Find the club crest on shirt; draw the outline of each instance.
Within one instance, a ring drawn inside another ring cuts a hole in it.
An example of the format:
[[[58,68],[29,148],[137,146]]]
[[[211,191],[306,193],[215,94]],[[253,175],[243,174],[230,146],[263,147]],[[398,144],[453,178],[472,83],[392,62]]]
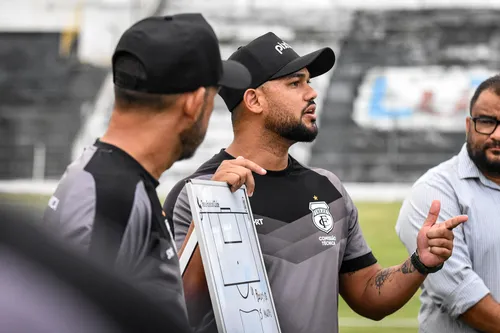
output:
[[[309,203],[309,209],[311,210],[313,223],[319,230],[325,233],[329,233],[333,229],[334,221],[333,217],[330,212],[330,209],[327,203],[323,201],[315,201]]]

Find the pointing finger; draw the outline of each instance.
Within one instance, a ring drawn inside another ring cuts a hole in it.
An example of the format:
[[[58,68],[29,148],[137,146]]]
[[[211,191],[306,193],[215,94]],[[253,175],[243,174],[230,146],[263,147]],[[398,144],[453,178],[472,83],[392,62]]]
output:
[[[467,221],[468,220],[468,216],[466,215],[460,215],[455,217],[454,217],[444,222],[445,225],[447,229],[452,230],[459,225]]]

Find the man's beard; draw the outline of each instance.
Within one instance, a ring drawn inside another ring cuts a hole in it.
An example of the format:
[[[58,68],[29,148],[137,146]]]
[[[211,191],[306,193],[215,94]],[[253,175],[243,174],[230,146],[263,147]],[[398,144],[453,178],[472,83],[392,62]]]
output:
[[[195,153],[197,149],[203,141],[205,137],[207,129],[204,130],[202,125],[206,110],[207,106],[207,101],[208,100],[204,99],[201,114],[191,128],[184,130],[180,135],[181,147],[182,151],[178,161],[191,158]]]
[[[500,176],[500,161],[493,161],[488,159],[486,150],[489,148],[500,148],[500,141],[494,141],[490,143],[478,146],[473,143],[470,135],[468,135],[466,147],[470,158],[481,171],[488,175],[495,176],[495,177]]]
[[[312,142],[318,134],[318,129],[314,121],[314,128],[308,128],[302,121],[303,116],[305,115],[305,110],[311,105],[315,103],[310,101],[302,111],[301,117],[297,120],[292,115],[273,108],[273,112],[278,112],[265,120],[265,128],[275,133],[288,140],[295,142]]]

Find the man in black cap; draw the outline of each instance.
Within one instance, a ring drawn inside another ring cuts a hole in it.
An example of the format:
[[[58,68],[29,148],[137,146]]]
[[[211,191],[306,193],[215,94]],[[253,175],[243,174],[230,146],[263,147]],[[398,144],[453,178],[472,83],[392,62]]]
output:
[[[267,33],[235,51],[230,58],[244,64],[252,74],[252,83],[249,89],[221,89],[220,94],[231,112],[234,134],[234,142],[200,167],[190,178],[208,178],[227,182],[234,190],[245,183],[250,194],[256,189],[250,200],[280,325],[283,333],[315,332],[338,332],[338,300],[339,292],[355,312],[372,319],[379,320],[403,306],[416,292],[428,273],[436,272],[451,254],[453,234],[451,230],[468,218],[463,216],[453,218],[435,226],[439,203],[434,203],[417,239],[418,251],[400,265],[384,269],[378,264],[363,236],[358,221],[357,210],[339,179],[332,173],[326,170],[304,166],[289,155],[289,149],[295,142],[312,142],[318,134],[316,119],[316,92],[310,85],[310,79],[329,71],[335,63],[335,53],[329,48],[324,48],[301,57],[288,44],[272,33]],[[169,194],[164,207],[168,220],[173,222],[176,244],[182,244],[191,222],[191,215],[184,183],[180,181]],[[246,165],[254,162],[267,171],[253,174]]]
[[[249,85],[251,78],[247,68],[233,61],[222,62],[217,37],[209,24],[198,14],[181,14],[172,16],[146,18],[133,25],[121,37],[112,58],[115,104],[106,133],[69,166],[49,203],[44,215],[45,225],[58,233],[103,265],[117,269],[125,275],[132,274],[139,286],[156,300],[161,302],[160,306],[175,313],[180,326],[187,324],[183,291],[175,245],[156,192],[159,176],[176,161],[191,157],[204,138],[214,103],[214,98],[220,86],[243,89]]]

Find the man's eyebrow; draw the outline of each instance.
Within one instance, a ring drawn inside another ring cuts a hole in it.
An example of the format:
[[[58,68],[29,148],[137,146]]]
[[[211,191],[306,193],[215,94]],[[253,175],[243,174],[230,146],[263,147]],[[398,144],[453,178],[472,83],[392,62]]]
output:
[[[284,77],[284,79],[300,78],[304,78],[308,76],[304,73],[296,72],[297,73],[293,73]]]
[[[480,113],[475,117],[479,118],[482,118],[497,119],[495,116],[484,113],[483,114],[480,110],[479,112],[476,113]]]

